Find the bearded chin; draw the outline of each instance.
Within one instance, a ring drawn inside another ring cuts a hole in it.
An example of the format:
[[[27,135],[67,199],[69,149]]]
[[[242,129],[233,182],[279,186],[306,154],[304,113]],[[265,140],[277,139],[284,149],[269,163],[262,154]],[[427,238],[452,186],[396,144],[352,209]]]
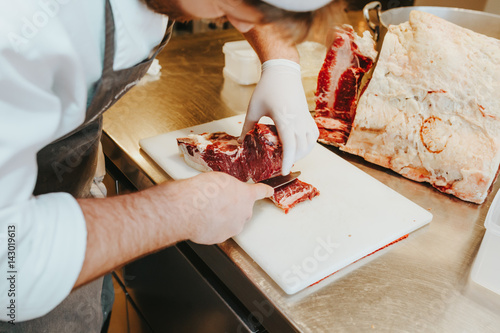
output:
[[[190,16],[183,12],[177,0],[142,0],[148,7],[155,12],[160,14],[167,15],[169,19],[181,22],[185,22],[193,20],[194,18]]]

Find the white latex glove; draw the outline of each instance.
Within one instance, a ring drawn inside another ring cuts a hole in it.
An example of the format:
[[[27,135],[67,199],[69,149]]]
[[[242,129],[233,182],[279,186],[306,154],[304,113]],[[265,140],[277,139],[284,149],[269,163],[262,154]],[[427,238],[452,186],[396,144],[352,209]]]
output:
[[[251,130],[261,117],[266,116],[272,118],[277,128],[280,139],[283,145],[283,154],[282,175],[288,174],[294,163],[308,154],[314,146],[319,135],[318,128],[309,112],[306,98],[301,79],[300,65],[292,61],[284,59],[273,59],[263,63],[261,77],[251,98],[241,136],[242,139],[247,132]]]

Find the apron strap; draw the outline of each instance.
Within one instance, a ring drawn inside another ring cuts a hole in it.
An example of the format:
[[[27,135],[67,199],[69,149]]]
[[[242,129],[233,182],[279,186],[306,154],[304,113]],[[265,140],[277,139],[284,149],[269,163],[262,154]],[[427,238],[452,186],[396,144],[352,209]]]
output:
[[[113,67],[114,63],[115,47],[115,25],[114,18],[110,2],[109,0],[106,0],[105,14],[106,18],[106,22],[107,28],[106,27],[105,46],[103,69],[102,76],[104,77],[114,72]],[[161,52],[165,46],[169,41],[171,37],[173,28],[175,21],[169,19],[167,25],[164,37],[163,38],[159,45],[156,46],[154,52],[146,59],[142,62],[148,61],[155,58]]]
[[[106,0],[105,12],[106,22],[105,48],[102,77],[108,76],[105,74],[109,74],[113,73],[113,69],[115,50],[115,28],[114,19],[111,7],[110,1]]]
[[[175,21],[169,19],[167,25],[164,37],[163,38],[159,45],[157,45],[155,50],[153,54],[149,57],[149,59],[154,58],[160,53],[169,41],[172,35],[173,28]]]

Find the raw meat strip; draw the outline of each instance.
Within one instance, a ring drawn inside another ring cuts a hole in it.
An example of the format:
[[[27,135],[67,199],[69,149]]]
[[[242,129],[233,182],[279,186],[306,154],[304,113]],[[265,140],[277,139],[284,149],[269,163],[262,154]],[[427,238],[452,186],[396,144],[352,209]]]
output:
[[[282,209],[286,213],[297,204],[304,201],[308,199],[311,200],[316,196],[318,196],[320,193],[315,187],[307,183],[303,182],[298,179],[296,179],[290,183],[276,189],[275,190],[274,195],[270,198],[274,203],[277,206]]]
[[[193,134],[186,137],[177,139],[179,150],[188,165],[202,172],[213,171],[225,172],[243,181],[252,180],[256,182],[281,174],[282,152],[282,146],[277,134],[276,126],[272,125],[257,124],[245,137],[242,144],[237,141],[237,137],[221,132],[213,133]],[[296,180],[276,190],[272,200],[275,204],[286,212],[298,203],[307,199],[319,195],[319,191],[309,184]]]
[[[320,132],[319,142],[339,146],[345,144],[351,129],[351,125],[355,115],[357,102],[363,77],[372,67],[377,54],[375,50],[375,43],[367,30],[361,38],[356,34],[351,26],[346,25],[336,30],[336,36],[327,54],[322,68],[318,76],[318,82],[316,96],[316,109],[315,120]]]

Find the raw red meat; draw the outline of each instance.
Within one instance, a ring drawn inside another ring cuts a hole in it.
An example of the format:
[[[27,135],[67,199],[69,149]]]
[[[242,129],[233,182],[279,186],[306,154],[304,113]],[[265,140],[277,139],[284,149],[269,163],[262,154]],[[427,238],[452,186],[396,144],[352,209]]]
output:
[[[367,33],[362,38],[356,34],[351,26],[344,25],[336,30],[336,36],[327,54],[322,68],[318,76],[318,82],[316,96],[316,109],[315,120],[320,132],[319,142],[337,146],[345,144],[349,135],[354,118],[362,80],[364,75],[372,68],[377,53],[374,48],[374,42]]]
[[[276,127],[272,125],[257,124],[245,137],[243,142],[244,160],[244,164],[246,168],[250,179],[256,182],[276,176],[281,173],[282,161],[282,145],[278,136]]]
[[[237,137],[221,132],[199,134],[177,139],[179,149],[187,164],[196,169],[203,172],[212,171],[220,171],[231,175],[243,181],[252,180],[256,182],[281,174],[282,156],[282,147],[275,125],[257,124],[244,138],[243,143],[239,143]],[[272,201],[286,212],[296,204],[309,198],[310,199],[319,194],[318,190],[311,185],[297,180],[276,190]]]
[[[303,182],[296,178],[295,180],[279,188],[275,189],[274,195],[270,198],[274,203],[286,213],[297,204],[308,199],[310,200],[321,193],[316,188],[308,183]]]

